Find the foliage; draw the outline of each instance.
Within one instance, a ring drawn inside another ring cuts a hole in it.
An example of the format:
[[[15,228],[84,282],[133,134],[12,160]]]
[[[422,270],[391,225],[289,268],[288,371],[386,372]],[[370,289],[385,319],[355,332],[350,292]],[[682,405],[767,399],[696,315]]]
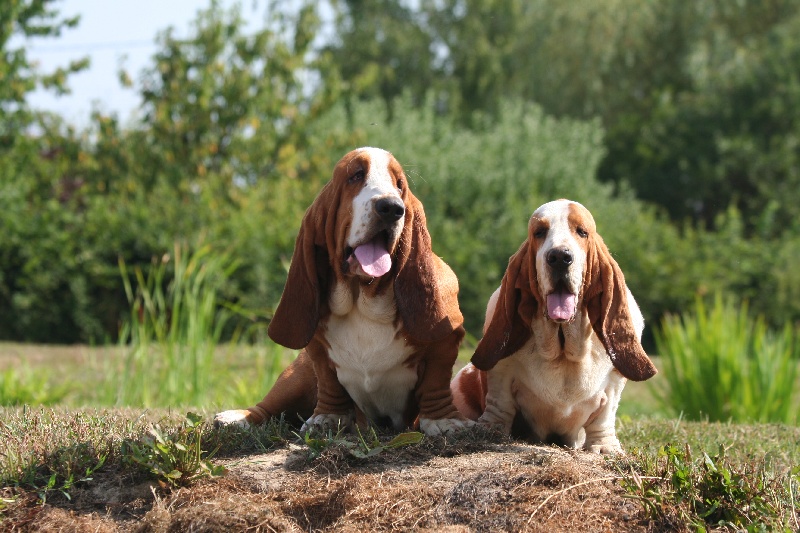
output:
[[[727,457],[725,446],[720,446],[718,453],[712,457],[706,452],[701,453],[699,459],[693,457],[689,444],[683,446],[667,445],[660,448],[656,457],[636,454],[636,461],[642,469],[641,473],[633,469],[623,473],[622,485],[632,497],[640,502],[648,518],[662,523],[665,527],[672,528],[685,523],[701,532],[710,527],[744,529],[748,531],[777,530],[791,530],[792,523],[786,514],[793,513],[793,493],[798,482],[797,470],[781,476],[776,475],[766,463],[736,464]]]
[[[774,333],[767,328],[763,317],[750,318],[746,304],[738,304],[717,294],[710,309],[698,298],[693,312],[688,312],[680,317],[666,316],[661,331],[656,334],[657,351],[660,355],[664,378],[670,387],[661,391],[661,400],[666,409],[691,419],[721,420],[796,423],[798,415],[795,386],[798,370],[798,347],[795,333],[788,324],[781,333]]]
[[[691,305],[695,297],[722,291],[744,298],[774,327],[800,318],[800,272],[789,268],[800,249],[794,187],[796,125],[791,110],[796,99],[797,2],[780,0],[738,3],[612,0],[593,2],[430,2],[332,1],[334,36],[327,40],[317,4],[306,1],[290,9],[271,2],[264,27],[245,32],[242,8],[224,10],[216,2],[198,14],[189,38],[177,39],[173,29],[162,32],[152,64],[137,77],[122,71],[121,78],[141,95],[140,121],[123,128],[117,117],[94,113],[88,129],[79,132],[56,117],[39,116],[35,135],[16,128],[12,145],[0,161],[0,338],[45,342],[104,342],[116,340],[130,307],[118,274],[118,261],[143,272],[181,241],[190,252],[207,244],[241,261],[224,288],[224,297],[240,309],[221,337],[227,341],[236,330],[268,319],[281,293],[300,218],[342,153],[368,143],[391,149],[405,166],[428,214],[435,247],[461,279],[461,303],[470,333],[479,334],[486,300],[497,285],[507,260],[523,239],[527,218],[535,207],[558,196],[578,199],[591,209],[650,325]]]
[[[69,75],[88,67],[88,59],[75,60],[65,67],[59,67],[54,72],[43,73],[28,59],[26,48],[22,43],[30,39],[58,37],[62,31],[75,27],[79,21],[79,16],[61,18],[57,10],[52,8],[53,0],[7,0],[0,5],[0,155],[20,140],[19,131],[33,122],[34,116],[26,105],[26,96],[40,86],[61,95],[68,92],[66,81]]]
[[[156,477],[163,486],[175,487],[188,485],[203,477],[224,475],[225,470],[224,466],[212,464],[211,459],[216,451],[205,452],[200,448],[205,425],[202,417],[193,413],[187,413],[185,420],[179,429],[169,433],[158,424],[151,425],[146,435],[141,439],[124,441],[121,445],[121,454],[123,463],[140,467]]]
[[[21,405],[52,405],[60,403],[69,392],[69,386],[65,384],[59,385],[53,385],[52,373],[40,368],[34,371],[28,364],[22,364],[15,368],[8,368],[0,371],[0,405],[6,406]]]

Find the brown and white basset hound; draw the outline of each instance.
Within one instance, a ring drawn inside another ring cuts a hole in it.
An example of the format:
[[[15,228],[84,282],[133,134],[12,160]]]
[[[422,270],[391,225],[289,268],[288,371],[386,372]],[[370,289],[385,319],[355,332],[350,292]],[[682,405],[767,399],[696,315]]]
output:
[[[458,349],[465,332],[457,298],[458,280],[450,268],[433,252],[422,204],[412,193],[402,167],[388,151],[366,147],[349,152],[337,163],[332,176],[305,214],[297,239],[284,291],[268,330],[272,340],[291,349],[303,349],[293,363],[283,372],[264,399],[251,408],[218,413],[216,423],[259,423],[285,412],[290,422],[299,416],[306,421],[302,430],[344,428],[367,421],[400,430],[417,424],[428,435],[454,431],[473,424],[456,411],[449,386]]]
[[[619,268],[597,231],[594,219],[587,209],[579,203],[563,199],[544,204],[533,213],[529,223],[527,239],[510,259],[500,286],[488,301],[484,333],[469,364],[458,373],[451,383],[455,404],[469,418],[518,437],[604,453],[622,453],[615,429],[615,416],[626,379],[641,381],[652,377],[657,371],[640,344],[644,320]]]

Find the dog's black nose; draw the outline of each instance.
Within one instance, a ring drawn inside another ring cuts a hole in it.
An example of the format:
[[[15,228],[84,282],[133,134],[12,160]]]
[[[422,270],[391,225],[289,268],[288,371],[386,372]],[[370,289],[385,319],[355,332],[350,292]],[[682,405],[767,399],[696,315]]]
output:
[[[574,259],[572,253],[567,249],[562,249],[554,248],[547,252],[546,259],[547,264],[554,268],[565,268],[572,264]]]
[[[381,198],[374,203],[374,208],[379,217],[386,223],[392,223],[398,220],[404,216],[405,210],[403,202],[397,198]]]

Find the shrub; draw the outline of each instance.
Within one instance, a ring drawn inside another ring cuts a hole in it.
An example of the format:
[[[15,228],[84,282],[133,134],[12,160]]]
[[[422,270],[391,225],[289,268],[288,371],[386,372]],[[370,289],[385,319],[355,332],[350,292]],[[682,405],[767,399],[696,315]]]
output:
[[[661,355],[662,374],[669,387],[660,391],[659,398],[662,404],[676,415],[681,413],[689,419],[707,418],[713,421],[746,421],[796,423],[798,412],[794,398],[800,348],[790,325],[779,332],[769,331],[762,316],[750,318],[747,304],[738,304],[717,294],[710,309],[699,297],[696,301],[695,310],[679,316],[664,317],[661,330],[656,333],[657,352]]]

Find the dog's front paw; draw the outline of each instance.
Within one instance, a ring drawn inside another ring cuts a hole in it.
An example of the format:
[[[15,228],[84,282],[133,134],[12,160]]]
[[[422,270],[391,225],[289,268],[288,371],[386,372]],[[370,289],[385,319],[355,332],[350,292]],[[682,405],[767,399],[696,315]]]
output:
[[[593,453],[602,454],[624,455],[625,453],[616,437],[607,437],[601,440],[591,443],[587,442],[584,449]]]
[[[250,416],[250,412],[246,410],[228,410],[216,414],[213,422],[216,427],[231,426],[237,426],[245,428],[249,427],[251,425]]]
[[[504,435],[509,435],[511,431],[512,422],[492,416],[490,413],[486,412],[478,419],[477,424],[492,431],[494,431]]]
[[[475,425],[475,422],[471,420],[455,419],[450,418],[440,419],[434,419],[420,418],[420,428],[422,432],[429,436],[436,436],[446,434],[453,434],[467,429]]]
[[[309,432],[325,432],[329,431],[338,432],[341,430],[348,430],[352,428],[354,421],[354,415],[350,413],[348,414],[317,414],[310,417],[303,425],[301,429],[302,434]]]

